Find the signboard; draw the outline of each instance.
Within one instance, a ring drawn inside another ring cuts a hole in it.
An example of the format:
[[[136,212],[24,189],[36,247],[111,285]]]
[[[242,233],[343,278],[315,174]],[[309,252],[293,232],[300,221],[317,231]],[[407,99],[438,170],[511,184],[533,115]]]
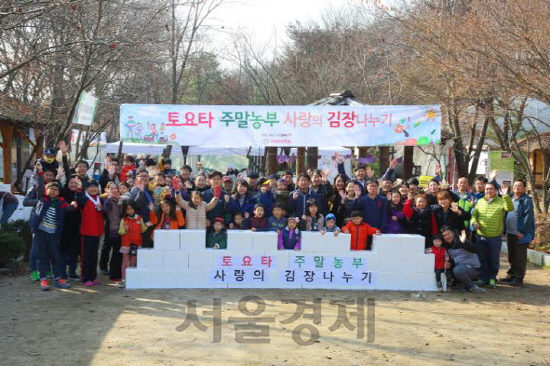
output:
[[[419,179],[419,187],[424,187],[424,188],[428,186],[429,182],[433,179],[433,176],[420,176]]]
[[[95,115],[97,104],[97,99],[93,94],[83,91],[80,95],[79,101],[74,116],[73,123],[78,124],[89,126],[92,124]]]
[[[320,147],[335,146],[377,146],[392,145],[415,146],[438,144],[440,139],[441,125],[440,105],[414,106],[247,106],[150,105],[122,104],[120,112],[120,139],[126,142],[165,143],[177,143],[183,146],[222,146],[226,147],[259,146],[316,146]]]
[[[498,172],[496,180],[500,185],[505,184],[512,185],[514,178],[514,160],[512,154],[508,152],[498,150],[500,151],[489,151],[489,171],[497,170]]]

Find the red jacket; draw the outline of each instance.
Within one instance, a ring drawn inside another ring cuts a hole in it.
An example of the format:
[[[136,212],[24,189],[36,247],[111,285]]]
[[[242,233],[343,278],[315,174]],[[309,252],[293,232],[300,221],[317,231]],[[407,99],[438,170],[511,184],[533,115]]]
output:
[[[120,180],[121,182],[125,182],[128,178],[129,173],[132,172],[132,174],[135,173],[136,167],[134,166],[128,167],[124,166],[121,168],[120,175]]]
[[[80,234],[86,236],[94,236],[99,237],[104,234],[105,225],[103,213],[103,210],[97,210],[96,206],[81,192],[77,192],[77,200],[80,210],[81,208],[82,217],[80,230]]]
[[[439,247],[432,246],[431,249],[435,256],[435,268],[438,269],[444,269],[445,267],[445,262],[446,252],[445,248],[441,246]]]
[[[350,250],[367,250],[367,237],[376,234],[378,229],[372,227],[364,222],[359,225],[355,225],[352,221],[349,221],[342,229],[343,232],[349,232],[351,235]]]
[[[134,217],[124,216],[121,221],[119,229],[119,233],[121,236],[121,246],[128,247],[132,244],[139,246],[143,245],[142,244],[142,238],[141,234],[147,229],[141,217],[137,213]],[[125,226],[128,226],[128,230],[126,230]]]

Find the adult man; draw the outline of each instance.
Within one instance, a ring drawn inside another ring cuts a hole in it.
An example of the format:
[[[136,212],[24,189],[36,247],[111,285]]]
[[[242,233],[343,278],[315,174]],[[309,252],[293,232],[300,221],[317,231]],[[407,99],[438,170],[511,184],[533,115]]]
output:
[[[259,188],[258,184],[259,174],[256,172],[250,172],[247,177],[247,182],[249,186],[249,190],[248,191],[254,196],[256,196],[259,192]]]
[[[212,227],[217,217],[225,217],[225,196],[229,195],[223,191],[221,186],[222,180],[222,173],[218,171],[212,171],[209,175],[210,188],[202,193],[203,201],[208,203],[215,197],[219,198],[219,200],[214,208],[208,211],[207,217]]]
[[[367,182],[366,175],[366,167],[363,165],[359,165],[355,167],[354,171],[355,179],[352,180],[359,186],[361,192],[361,196],[365,195],[366,191],[366,186]]]
[[[292,171],[291,170],[287,170],[283,175],[283,177],[287,182],[287,189],[289,192],[293,192],[295,189],[295,185],[293,180],[294,176]]]
[[[507,195],[508,187],[504,185],[501,191],[502,197],[497,196],[497,191],[493,182],[485,184],[485,194],[483,198],[479,199],[473,211],[471,223],[477,234],[476,241],[479,248],[481,263],[481,280],[478,285],[488,285],[492,288],[496,288],[496,277],[498,273],[500,261],[500,253],[502,244],[503,222],[505,213],[515,210],[511,198]]]
[[[327,180],[325,175],[319,169],[315,169],[311,177],[311,190],[316,193],[319,197],[320,206],[319,207],[319,212],[324,216],[329,213],[329,200],[334,194],[334,190]]]
[[[513,286],[522,287],[526,270],[527,254],[527,250],[529,243],[534,239],[535,228],[534,209],[531,197],[526,194],[526,185],[524,180],[520,179],[516,179],[513,186],[513,196],[512,201],[514,206],[514,210],[506,214],[506,228],[508,252],[508,259],[510,264],[510,268],[507,273],[507,277],[501,280],[509,283]]]
[[[477,253],[477,249],[476,245],[466,239],[466,233],[463,231],[460,237],[457,237],[453,229],[449,226],[443,226],[441,229],[445,249],[446,249],[450,259],[450,263],[447,263],[446,268],[451,268],[454,275],[457,280],[464,285],[465,292],[484,292],[486,291],[476,286],[473,282],[479,275],[481,265]]]
[[[294,213],[295,217],[302,218],[303,215],[307,215],[306,202],[310,199],[315,199],[317,202],[317,204],[320,208],[320,202],[318,194],[310,188],[310,178],[307,174],[303,173],[298,176],[297,183],[298,188],[294,192],[290,193],[288,201],[288,208],[289,214]]]
[[[89,163],[85,160],[78,160],[75,165],[74,173],[78,175],[80,180],[82,184],[82,189],[85,190],[90,179],[87,175],[87,171],[89,170]],[[73,172],[69,165],[68,158],[68,147],[64,141],[60,141],[58,145],[62,154],[62,159],[63,167],[66,177],[67,181],[69,181],[70,177],[73,173]]]
[[[369,180],[367,183],[367,194],[363,196],[358,200],[357,200],[355,208],[361,210],[364,221],[372,227],[382,230],[387,216],[387,198],[379,195],[378,193],[379,185],[377,180]],[[356,184],[356,197],[360,188],[359,188]]]
[[[104,169],[100,177],[99,182],[102,192],[105,192],[106,187],[109,182],[115,182],[118,186],[120,183],[120,167],[118,159],[114,157],[107,156],[105,159]]]
[[[190,190],[194,190],[194,183],[192,179],[191,178],[192,169],[191,166],[187,165],[184,165],[180,170],[180,175],[182,182],[185,185],[188,181],[191,186]]]

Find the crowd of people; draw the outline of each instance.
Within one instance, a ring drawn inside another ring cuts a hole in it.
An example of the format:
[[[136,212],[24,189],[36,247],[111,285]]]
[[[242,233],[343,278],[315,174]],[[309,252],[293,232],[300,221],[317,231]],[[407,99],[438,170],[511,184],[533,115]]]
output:
[[[114,157],[107,157],[102,175],[97,182],[86,175],[90,165],[84,160],[77,161],[73,168],[69,166],[67,145],[60,143],[62,165],[55,158],[56,149],[46,150],[50,154],[36,162],[35,182],[26,195],[24,205],[34,207],[30,222],[34,235],[30,258],[31,278],[40,281],[42,291],[49,289],[49,279],[53,278],[53,287],[69,288],[69,279],[79,280],[86,286],[99,286],[98,269],[121,287],[125,286],[125,274],[128,267],[135,266],[140,248],[154,247],[154,232],[159,229],[206,229],[206,248],[227,249],[227,230],[274,231],[278,233],[278,250],[301,250],[301,231],[318,231],[320,235],[351,234],[350,250],[371,250],[373,235],[380,233],[403,234],[418,234],[424,236],[426,252],[435,254],[435,275],[438,286],[442,287],[442,274],[455,287],[468,291],[482,292],[484,286],[495,288],[497,281],[502,235],[507,235],[510,265],[507,277],[501,280],[516,286],[522,286],[525,274],[527,245],[533,239],[535,230],[533,205],[523,180],[517,179],[511,188],[507,185],[499,186],[493,176],[490,182],[481,175],[471,185],[467,178],[459,178],[457,191],[453,191],[436,177],[422,190],[416,177],[405,181],[396,178],[397,160],[392,160],[388,169],[378,180],[371,169],[360,164],[353,169],[353,177],[346,176],[343,166],[339,166],[339,173],[330,183],[325,172],[315,169],[295,176],[291,170],[261,178],[257,172],[240,173],[229,166],[227,172],[212,171],[207,174],[199,163],[195,172],[186,164],[177,172],[169,159],[136,158],[127,154],[120,162]],[[78,258],[80,256],[80,274],[77,274]]]

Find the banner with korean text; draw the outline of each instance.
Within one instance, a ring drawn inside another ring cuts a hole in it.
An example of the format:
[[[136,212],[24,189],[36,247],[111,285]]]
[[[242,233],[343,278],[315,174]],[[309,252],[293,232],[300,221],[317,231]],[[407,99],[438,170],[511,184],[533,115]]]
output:
[[[255,146],[316,146],[320,147],[339,146],[379,146],[392,145],[421,146],[439,143],[441,131],[440,105],[410,106],[246,106],[208,105],[154,105],[122,104],[120,112],[120,139],[127,142],[140,142],[166,144],[178,144],[184,146],[215,146],[232,147]]]

